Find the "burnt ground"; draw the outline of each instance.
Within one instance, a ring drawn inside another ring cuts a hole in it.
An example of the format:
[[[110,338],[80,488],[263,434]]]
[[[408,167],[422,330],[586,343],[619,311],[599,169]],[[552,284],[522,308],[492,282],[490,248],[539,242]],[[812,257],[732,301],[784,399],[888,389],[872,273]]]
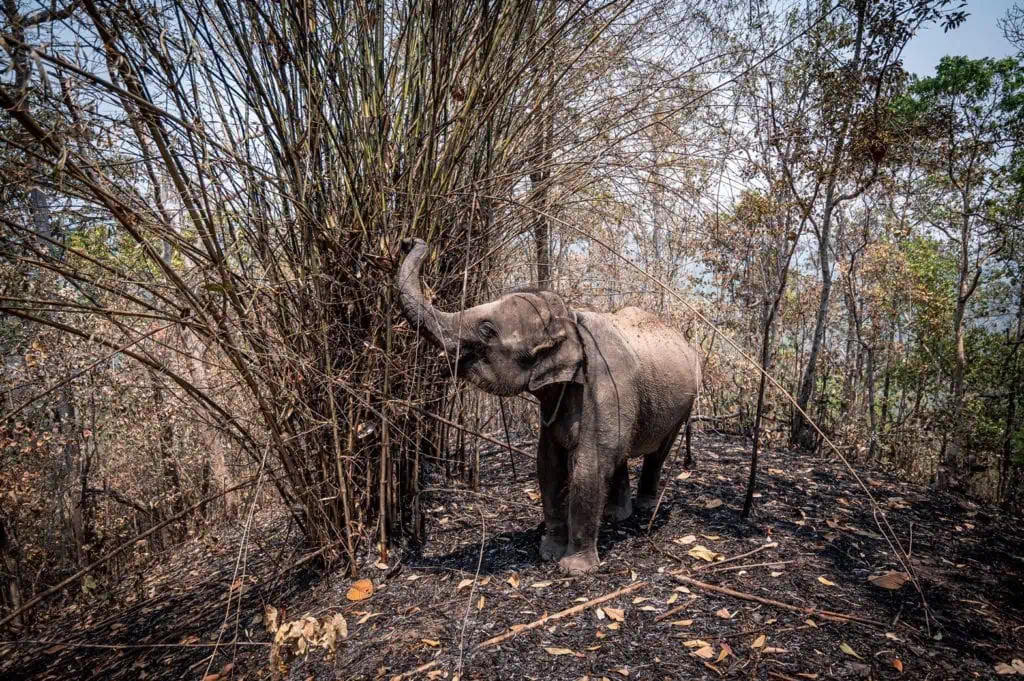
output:
[[[745,439],[699,434],[693,439],[697,467],[686,477],[679,456],[666,465],[664,501],[656,516],[640,515],[616,525],[605,523],[600,538],[601,567],[583,578],[566,578],[538,557],[541,511],[531,460],[518,459],[519,480],[513,482],[508,452],[493,452],[484,459],[481,491],[454,490],[429,496],[429,538],[421,551],[392,554],[388,565],[368,566],[363,576],[373,580],[374,595],[358,602],[347,599],[351,579],[291,569],[294,542],[280,525],[267,520],[249,543],[245,581],[234,578],[239,536],[197,539],[137,584],[123,583],[109,602],[63,613],[32,643],[0,646],[0,677],[7,679],[202,679],[207,669],[219,679],[271,679],[268,640],[260,618],[265,603],[285,609],[287,617],[345,615],[349,633],[332,657],[319,650],[291,662],[290,679],[390,679],[432,665],[402,678],[427,679],[720,679],[988,679],[997,677],[997,665],[1024,657],[1024,531],[1021,521],[950,495],[898,481],[874,470],[861,474],[911,559],[924,599],[912,583],[886,590],[867,578],[902,568],[876,523],[871,503],[840,462],[786,451],[766,452],[752,521],[739,521],[749,448]],[[630,585],[632,592],[517,635],[495,647],[473,650],[483,640]],[[678,582],[676,574],[752,596],[813,610],[798,612]],[[874,621],[877,625],[823,618],[822,610]],[[719,556],[712,563],[690,555],[698,545]],[[245,643],[211,648],[219,633]],[[755,550],[750,556],[715,565]]]

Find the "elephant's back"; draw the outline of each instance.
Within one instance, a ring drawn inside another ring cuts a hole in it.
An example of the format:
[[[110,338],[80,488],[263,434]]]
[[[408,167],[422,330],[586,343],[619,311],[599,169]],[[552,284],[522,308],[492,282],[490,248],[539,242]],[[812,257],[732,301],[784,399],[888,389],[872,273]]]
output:
[[[696,348],[688,342],[681,332],[654,314],[631,306],[616,312],[612,317],[625,342],[636,356],[639,367],[638,389],[641,395],[640,416],[649,423],[675,422],[688,416],[701,382],[701,362]]]

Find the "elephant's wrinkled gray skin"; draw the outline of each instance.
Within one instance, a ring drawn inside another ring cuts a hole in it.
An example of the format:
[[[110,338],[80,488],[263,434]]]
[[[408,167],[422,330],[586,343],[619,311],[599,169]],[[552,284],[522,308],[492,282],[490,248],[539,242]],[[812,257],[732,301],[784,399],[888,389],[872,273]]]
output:
[[[540,400],[542,422],[537,461],[546,529],[539,551],[545,560],[560,559],[560,567],[571,574],[586,572],[599,564],[596,543],[601,515],[620,521],[632,515],[627,457],[644,456],[637,497],[639,506],[649,508],[656,503],[662,465],[679,431],[689,417],[701,380],[699,356],[680,333],[651,314],[632,306],[611,314],[570,311],[559,296],[547,291],[520,291],[458,313],[441,312],[424,299],[419,279],[427,244],[418,239],[403,241],[405,256],[396,277],[401,308],[410,325],[442,348],[456,365],[456,372],[490,394],[507,396],[529,391]]]

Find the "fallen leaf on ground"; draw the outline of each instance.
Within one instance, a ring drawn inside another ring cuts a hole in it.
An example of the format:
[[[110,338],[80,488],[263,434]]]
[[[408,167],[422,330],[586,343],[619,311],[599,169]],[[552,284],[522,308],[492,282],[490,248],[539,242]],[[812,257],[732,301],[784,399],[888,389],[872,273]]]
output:
[[[547,587],[552,585],[553,582],[549,581],[540,581],[534,583],[530,585],[532,589],[533,588],[538,589]]]
[[[576,655],[575,651],[567,648],[553,647],[546,647],[545,649],[547,653],[554,656],[567,655]]]
[[[872,575],[868,577],[868,581],[874,585],[889,590],[899,590],[910,578],[909,573],[894,571],[890,571],[880,575]]]
[[[674,539],[674,543],[681,545],[687,545],[692,543],[696,541],[696,536],[692,534],[679,538]]]
[[[651,600],[647,597],[637,597],[632,600],[633,605],[634,604],[639,604],[648,600]]]
[[[766,639],[766,635],[760,634],[751,644],[751,648],[758,649],[756,648],[761,648],[765,645]]]
[[[703,659],[711,659],[715,656],[714,648],[709,645],[707,645],[694,651],[690,654],[699,657]]]
[[[688,648],[697,648],[706,647],[710,645],[704,640],[697,639],[695,640],[689,640],[684,642],[683,645]]]
[[[674,603],[675,603],[678,598],[678,594],[676,593],[672,593],[668,599],[667,598],[666,604],[670,605]]]
[[[617,622],[624,622],[624,610],[615,608],[604,608],[605,614],[611,619]]]
[[[724,502],[720,499],[716,498],[710,500],[705,503],[705,510],[712,510],[722,506]]]
[[[823,576],[819,576],[818,581],[822,584],[828,586],[837,586],[836,583],[835,583],[831,581],[827,578]]]
[[[687,627],[693,624],[694,620],[690,619],[684,620],[678,620],[670,622],[670,625],[673,626]]]
[[[687,553],[692,557],[711,562],[718,560],[722,557],[722,554],[717,553],[701,545],[697,545],[690,549]]]
[[[603,620],[606,616],[604,611],[602,608],[598,607],[595,611],[596,616],[598,620]]]
[[[467,578],[460,581],[457,587],[456,591],[458,592],[467,587],[471,586],[475,580]]]
[[[689,479],[692,475],[693,474],[689,471],[683,471],[675,478],[678,480],[685,480]]]
[[[784,648],[776,647],[765,647],[762,652],[766,654],[783,654],[788,652],[788,650]]]
[[[617,622],[613,622],[608,625],[607,624],[607,629],[612,630],[617,630],[620,628],[620,624]]]
[[[373,594],[374,590],[372,581],[368,579],[361,579],[352,584],[346,596],[349,601],[359,601],[367,599]]]
[[[716,616],[724,619],[728,619],[731,617],[731,613],[724,607],[715,612]]]
[[[480,596],[477,605],[478,610],[482,610],[484,608],[485,604],[485,598],[484,596]]]
[[[840,643],[840,650],[845,653],[858,659],[863,659],[854,649],[845,642]]]
[[[431,647],[440,647],[440,640],[424,639],[420,639],[423,643]]]
[[[533,489],[526,490],[526,494],[531,501],[539,501],[541,498],[541,494]]]
[[[898,672],[903,673],[903,665],[902,661],[898,658],[894,658],[892,661],[892,665]]]
[[[626,666],[615,669],[612,669],[611,671],[624,677],[629,677],[630,671]]]
[[[520,584],[520,580],[517,573],[514,573],[508,578],[507,583],[514,589],[518,589]]]

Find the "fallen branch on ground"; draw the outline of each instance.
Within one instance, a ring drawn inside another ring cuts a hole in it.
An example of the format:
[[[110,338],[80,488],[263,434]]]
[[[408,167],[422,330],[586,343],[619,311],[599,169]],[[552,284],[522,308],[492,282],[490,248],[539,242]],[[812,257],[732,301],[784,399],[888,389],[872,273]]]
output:
[[[778,542],[771,542],[758,547],[750,551],[715,563],[711,563],[693,568],[693,572],[698,572],[712,567],[716,567],[748,557],[768,548],[773,548],[778,546]]]
[[[434,660],[426,663],[406,672],[391,677],[391,681],[401,681],[404,679],[410,678],[420,673],[431,669],[439,664],[439,660]]]
[[[761,567],[774,567],[798,562],[795,560],[787,560],[785,561],[776,561],[742,565],[730,566],[719,568],[713,568],[708,570],[708,574],[724,571],[738,570]]]
[[[479,644],[474,648],[474,652],[497,645],[511,638],[520,633],[538,628],[550,621],[556,620],[575,615],[592,607],[640,589],[648,585],[648,582],[637,582],[605,595],[567,609],[543,617],[527,624],[514,625],[511,629],[503,634],[488,639]]]
[[[680,583],[738,598],[744,600],[755,602],[809,615],[814,615],[826,619],[855,622],[872,626],[883,629],[887,628],[884,623],[848,614],[802,607],[737,591],[729,588],[708,584],[683,575],[673,575],[674,579]]]

